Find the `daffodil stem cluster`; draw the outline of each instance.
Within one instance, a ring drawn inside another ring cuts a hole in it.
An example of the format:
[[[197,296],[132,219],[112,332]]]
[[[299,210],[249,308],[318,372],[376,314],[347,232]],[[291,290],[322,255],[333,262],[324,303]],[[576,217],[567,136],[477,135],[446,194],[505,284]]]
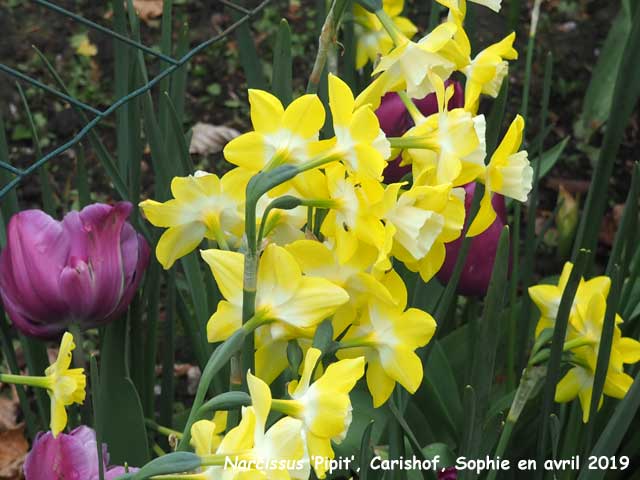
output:
[[[311,73],[308,80],[307,89],[307,93],[316,93],[318,89],[324,69],[326,65],[330,50],[335,43],[338,29],[347,6],[351,3],[351,0],[333,0],[332,4],[323,24],[318,42],[318,50]]]

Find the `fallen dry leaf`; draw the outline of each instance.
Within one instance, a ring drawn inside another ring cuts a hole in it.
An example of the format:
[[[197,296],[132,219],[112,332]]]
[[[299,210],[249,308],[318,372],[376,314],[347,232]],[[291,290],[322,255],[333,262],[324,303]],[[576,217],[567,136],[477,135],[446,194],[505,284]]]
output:
[[[0,480],[16,480],[22,478],[21,472],[25,457],[28,451],[28,443],[24,435],[24,425],[0,433]]]
[[[133,0],[133,4],[136,11],[140,19],[146,22],[153,19],[161,16],[163,11],[163,0]]]
[[[0,432],[8,430],[15,429],[17,425],[16,421],[17,419],[17,406],[18,402],[16,398],[10,398],[4,395],[0,395]]]
[[[240,134],[237,130],[228,127],[198,122],[192,128],[192,136],[189,149],[190,153],[194,153],[202,155],[217,153],[221,151],[228,142]]]

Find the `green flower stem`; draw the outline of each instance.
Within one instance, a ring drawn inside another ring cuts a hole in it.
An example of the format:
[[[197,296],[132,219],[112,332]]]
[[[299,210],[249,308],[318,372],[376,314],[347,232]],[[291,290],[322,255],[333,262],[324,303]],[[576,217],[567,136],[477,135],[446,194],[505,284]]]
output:
[[[432,146],[429,141],[428,137],[422,136],[412,136],[410,137],[388,137],[387,140],[389,141],[391,148],[410,149],[431,149]]]
[[[546,374],[546,366],[528,366],[525,370],[513,400],[503,429],[501,433],[494,457],[502,457],[505,451],[511,436],[514,427],[529,398],[538,384]],[[491,470],[487,476],[487,480],[494,480],[498,470]]]
[[[182,433],[167,427],[158,424],[151,419],[146,418],[145,423],[148,427],[157,432],[167,437],[171,436],[175,436],[178,440],[182,438]]]
[[[406,92],[401,91],[397,93],[402,101],[413,120],[416,125],[425,118],[424,116],[413,102]]]
[[[271,409],[279,412],[294,418],[301,418],[303,411],[303,407],[298,401],[292,400],[272,399]]]
[[[399,31],[392,19],[383,8],[379,9],[374,12],[378,19],[381,23],[383,27],[389,35],[393,42],[395,46],[402,44],[405,39],[403,34]]]
[[[364,347],[374,347],[376,344],[376,342],[372,335],[365,336],[349,340],[334,343],[334,351],[342,349]]]
[[[330,51],[336,42],[338,29],[347,6],[351,4],[350,0],[334,0],[322,27],[318,43],[318,50],[312,71],[309,78],[307,86],[307,93],[317,93],[325,68]]]
[[[298,173],[300,173],[320,167],[332,162],[341,160],[343,157],[343,153],[336,151],[321,155],[320,155],[303,164],[298,167]]]
[[[208,480],[208,478],[205,474],[201,473],[194,473],[192,474],[180,474],[160,475],[149,477],[152,480]]]
[[[227,458],[229,458],[235,461],[236,460],[251,459],[251,454],[249,449],[245,451],[240,451],[235,453],[207,455],[201,456],[201,466],[224,466]]]
[[[576,348],[578,348],[583,346],[594,345],[595,341],[587,339],[582,337],[565,342],[563,345],[563,352],[567,352]],[[532,357],[527,365],[532,366],[538,364],[549,359],[551,351],[549,349],[545,349],[532,356]]]
[[[542,331],[535,341],[530,354],[530,357],[534,357],[538,353],[542,347],[552,339],[553,335],[553,329],[547,328]]]
[[[14,374],[0,374],[0,382],[13,384],[18,385],[23,385],[40,388],[49,389],[51,386],[51,382],[49,378],[41,376],[13,375]]]
[[[245,337],[250,336],[245,328],[241,328],[230,337],[217,347],[209,359],[202,373],[195,397],[189,416],[182,434],[182,438],[177,448],[178,451],[186,451],[191,437],[191,427],[199,418],[200,407],[203,405],[206,395],[215,375],[225,366],[230,359],[240,351],[244,344]]]

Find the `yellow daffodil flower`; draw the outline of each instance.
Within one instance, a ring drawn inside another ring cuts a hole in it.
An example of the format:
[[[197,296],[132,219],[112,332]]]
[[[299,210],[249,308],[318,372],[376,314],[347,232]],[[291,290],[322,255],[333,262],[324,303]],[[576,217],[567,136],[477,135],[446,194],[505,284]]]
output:
[[[533,170],[529,163],[526,151],[518,151],[522,142],[522,134],[524,127],[524,119],[518,114],[511,124],[505,136],[493,155],[482,179],[485,185],[485,191],[481,201],[479,210],[466,235],[472,237],[478,235],[488,228],[496,218],[496,213],[493,208],[492,201],[493,192],[525,203],[532,186]]]
[[[540,311],[541,317],[536,327],[536,338],[545,329],[554,327],[562,295],[566,286],[573,267],[572,262],[566,262],[559,278],[557,285],[552,285],[542,284],[529,287],[528,291],[531,298]],[[611,282],[610,278],[606,276],[598,276],[588,280],[580,279],[570,314],[570,318],[574,316],[578,305],[586,307],[593,296],[597,294],[601,294],[606,299],[610,290]]]
[[[407,131],[399,140],[404,147],[402,165],[413,164],[414,183],[435,185],[449,183],[458,186],[466,184],[481,176],[485,168],[486,145],[485,136],[486,123],[483,115],[474,116],[463,108],[447,110],[448,103],[455,90],[452,85],[445,90],[444,84],[438,76],[432,76],[438,102],[439,112],[425,118],[414,108],[410,109],[416,125]]]
[[[361,244],[354,255],[344,263],[340,263],[335,245],[328,241],[323,243],[312,240],[299,240],[285,247],[295,258],[305,275],[315,276],[325,278],[344,289],[349,294],[350,300],[337,309],[332,319],[333,333],[336,339],[354,321],[366,304],[370,296],[376,296],[385,301],[393,302],[392,296],[373,274],[378,255],[377,250],[369,245]]]
[[[243,407],[241,420],[238,426],[232,429],[223,437],[215,452],[206,437],[213,425],[194,424],[192,432],[196,437],[196,451],[202,458],[205,469],[200,473],[181,475],[176,477],[195,480],[205,480],[268,479],[272,478],[283,479],[308,479],[310,469],[304,441],[302,437],[302,421],[285,416],[265,432],[266,422],[271,403],[270,391],[265,384],[266,392],[257,385],[254,377],[249,377],[248,382],[254,405],[250,407]]]
[[[385,222],[393,237],[393,246],[391,252],[397,259],[405,263],[410,270],[419,272],[425,282],[429,281],[441,267],[445,258],[445,249],[444,244],[453,241],[459,237],[464,224],[465,213],[464,202],[465,191],[460,188],[452,188],[451,184],[444,184],[436,186],[414,186],[408,191],[401,191],[402,183],[390,184],[385,191]]]
[[[360,176],[378,179],[382,179],[382,172],[386,165],[386,160],[391,153],[388,141],[380,128],[379,121],[373,110],[368,104],[355,108],[355,102],[352,91],[347,84],[335,75],[329,74],[329,102],[332,115],[335,137],[325,142],[332,152],[338,154],[351,173],[356,173]]]
[[[229,142],[224,149],[224,157],[231,163],[255,172],[283,164],[301,164],[308,160],[310,153],[309,148],[318,138],[318,134],[325,121],[325,110],[317,95],[304,95],[295,100],[285,109],[280,101],[270,93],[261,90],[249,89],[249,99],[251,110],[251,119],[254,131],[243,134]]]
[[[374,13],[369,12],[358,4],[354,4],[354,9],[355,33],[357,38],[356,53],[356,68],[360,69],[364,67],[368,61],[375,62],[379,55],[386,55],[393,47],[393,41]],[[384,10],[392,20],[398,30],[406,37],[410,39],[416,34],[418,29],[408,18],[401,16],[404,6],[404,0],[383,0],[382,5]]]
[[[372,82],[356,99],[356,107],[367,104],[371,104],[372,108],[377,108],[383,95],[391,91],[406,91],[410,98],[422,98],[435,90],[431,80],[434,74],[445,81],[454,70],[462,68],[468,64],[468,60],[459,51],[455,44],[454,37],[459,27],[453,22],[446,22],[436,27],[433,31],[416,43],[403,36],[401,32],[397,32],[396,47],[387,55],[383,56],[372,74],[377,76]]]
[[[227,420],[227,411],[217,411],[214,416],[213,420],[200,420],[194,423],[191,428],[191,439],[190,443],[194,447],[195,453],[202,456],[216,453],[217,448],[220,446],[223,436],[222,435],[226,428]]]
[[[356,358],[364,355],[367,362],[366,381],[373,398],[374,408],[382,405],[391,394],[397,381],[411,393],[415,393],[422,381],[423,375],[422,363],[414,351],[429,342],[435,332],[436,324],[433,318],[426,312],[413,308],[406,310],[406,286],[401,282],[394,282],[393,288],[396,305],[382,302],[372,297],[367,310],[359,322],[351,327],[341,341],[342,348],[337,352],[338,358]]]
[[[171,191],[174,198],[162,203],[150,199],[141,202],[140,206],[149,222],[158,227],[168,228],[161,237],[156,248],[156,256],[165,269],[171,268],[175,261],[194,250],[204,238],[215,240],[219,246],[226,248],[229,242],[239,242],[243,228],[243,208],[245,192],[251,173],[246,170],[237,168],[230,171],[221,178],[214,174],[201,172],[185,177],[175,177],[171,183]]]
[[[326,170],[326,174],[329,196],[333,204],[321,226],[321,233],[325,236],[334,240],[339,261],[344,264],[356,253],[361,243],[373,246],[379,253],[379,257],[385,257],[390,245],[376,207],[382,199],[384,194],[383,188],[377,180],[356,177],[347,174],[345,167],[340,163],[329,166]]]
[[[74,340],[71,333],[65,332],[61,341],[57,358],[45,371],[45,376],[31,376],[6,374],[0,373],[0,382],[24,385],[46,389],[50,399],[51,413],[50,428],[55,438],[65,427],[67,423],[67,415],[65,407],[75,403],[82,404],[85,398],[86,379],[83,368],[69,368],[72,360],[72,352],[75,348]]]
[[[326,279],[303,276],[299,266],[291,254],[281,247],[271,243],[266,248],[260,260],[258,270],[255,315],[262,323],[281,322],[296,328],[307,328],[312,327],[333,314],[339,306],[348,301],[349,297],[345,291]],[[224,299],[218,305],[217,309],[210,319],[207,326],[208,338],[211,343],[224,340],[241,327],[243,278],[244,270],[244,255],[237,252],[210,249],[201,252],[203,258],[209,265]]]
[[[582,340],[572,351],[575,364],[557,385],[555,398],[557,402],[568,402],[578,396],[583,412],[583,422],[589,422],[590,408],[593,392],[593,386],[604,320],[607,306],[603,293],[596,292],[592,296],[587,305],[577,305],[575,314],[570,319],[571,331],[570,336]],[[619,399],[624,398],[634,379],[623,371],[623,364],[634,363],[640,360],[640,342],[630,338],[622,338],[619,329],[616,325],[613,338],[603,394]],[[598,400],[598,408],[602,405],[603,397]]]
[[[436,1],[449,9],[454,16],[463,20],[466,15],[466,4],[467,0],[436,0]],[[501,7],[501,0],[469,0],[474,3],[482,5],[487,7],[496,12],[499,12]]]
[[[498,96],[501,87],[504,79],[507,75],[509,66],[507,60],[514,60],[518,58],[518,53],[513,47],[513,43],[515,39],[515,33],[511,33],[501,41],[490,46],[479,53],[464,70],[467,80],[465,86],[465,109],[473,112],[477,111],[480,95],[485,94],[495,98]]]
[[[264,227],[264,238],[268,238],[273,242],[279,245],[284,245],[305,237],[302,228],[307,223],[307,208],[303,206],[299,206],[289,210],[277,209],[273,209],[270,214]],[[271,201],[283,195],[289,195],[301,198],[305,197],[295,187],[295,182],[286,182],[286,183],[261,196],[256,205],[256,214],[257,226],[259,227],[262,221],[264,213]],[[319,173],[317,170],[304,173]]]
[[[289,362],[287,354],[288,346],[289,341],[295,340],[300,348],[304,352],[312,346],[313,340],[316,330],[316,326],[305,328],[296,328],[280,322],[275,322],[263,326],[257,329],[255,333],[255,360],[256,376],[270,385],[289,365]]]
[[[74,403],[83,404],[86,394],[86,379],[83,368],[69,368],[72,360],[72,352],[75,348],[73,335],[66,331],[61,341],[57,358],[45,371],[44,385],[49,395],[51,402],[51,419],[50,428],[55,437],[65,428],[67,421],[67,415],[65,407]]]
[[[248,372],[247,377],[247,382],[252,401],[252,406],[255,416],[254,445],[250,455],[254,460],[260,460],[264,463],[272,461],[285,460],[285,468],[255,469],[263,472],[267,478],[277,478],[308,479],[310,472],[310,462],[303,435],[304,426],[301,420],[288,416],[279,420],[265,432],[266,421],[272,406],[271,392],[267,384]]]
[[[319,458],[331,459],[335,457],[330,441],[339,443],[344,439],[351,423],[351,405],[349,393],[364,373],[364,358],[349,359],[330,364],[324,374],[311,384],[311,378],[322,352],[312,347],[306,353],[300,381],[290,381],[289,388],[290,400],[272,399],[271,408],[303,422],[303,428],[309,454],[313,461],[319,479],[325,477],[324,462],[315,461]],[[253,377],[252,381],[260,384],[260,388],[265,392],[269,389],[260,379]]]

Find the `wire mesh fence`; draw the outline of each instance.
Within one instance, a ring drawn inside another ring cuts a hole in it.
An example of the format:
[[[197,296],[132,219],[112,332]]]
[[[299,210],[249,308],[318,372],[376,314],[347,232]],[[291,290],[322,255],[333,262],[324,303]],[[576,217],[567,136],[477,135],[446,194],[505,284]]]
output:
[[[38,158],[26,168],[19,168],[10,164],[7,158],[0,158],[0,168],[12,176],[0,188],[0,200],[23,180],[49,161],[77,144],[86,136],[104,119],[133,99],[147,92],[189,62],[193,57],[207,48],[223,40],[265,8],[272,0],[262,0],[252,8],[247,8],[227,0],[216,0],[220,5],[235,11],[234,22],[221,32],[197,45],[178,58],[165,54],[129,37],[97,23],[47,0],[31,0],[36,4],[54,13],[68,18],[86,27],[102,33],[135,49],[139,52],[150,55],[164,62],[165,66],[153,77],[148,79],[140,86],[123,95],[104,109],[98,109],[82,101],[68,93],[52,87],[35,78],[5,64],[0,62],[0,72],[11,78],[31,85],[70,104],[84,113],[86,120],[83,126],[71,139]]]

